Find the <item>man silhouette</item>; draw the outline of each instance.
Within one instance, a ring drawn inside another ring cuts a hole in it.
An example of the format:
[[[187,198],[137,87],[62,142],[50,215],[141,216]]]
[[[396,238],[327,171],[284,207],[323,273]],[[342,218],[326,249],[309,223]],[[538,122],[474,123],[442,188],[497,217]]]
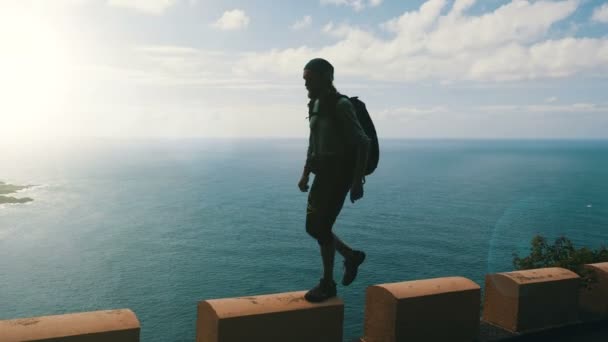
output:
[[[303,75],[310,100],[308,105],[310,133],[306,162],[298,186],[302,192],[307,192],[310,172],[316,174],[308,195],[306,217],[306,231],[319,243],[323,264],[323,277],[317,285],[305,294],[306,301],[321,302],[336,295],[336,284],[333,279],[334,258],[336,249],[344,258],[344,271],[342,284],[346,286],[354,281],[359,265],[365,260],[365,252],[352,249],[331,232],[333,225],[342,208],[346,196],[350,189],[350,199],[352,203],[362,198],[365,167],[367,163],[370,141],[359,123],[354,107],[348,99],[339,94],[333,84],[334,67],[327,61],[320,58],[314,58],[305,65]]]

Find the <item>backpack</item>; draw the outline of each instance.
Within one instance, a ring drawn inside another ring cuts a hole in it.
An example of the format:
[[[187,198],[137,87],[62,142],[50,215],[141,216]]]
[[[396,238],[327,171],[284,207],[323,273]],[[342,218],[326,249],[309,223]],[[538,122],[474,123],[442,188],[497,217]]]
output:
[[[372,174],[377,167],[379,160],[379,144],[376,130],[372,120],[366,108],[366,104],[357,98],[359,97],[349,97],[345,95],[339,96],[342,97],[347,98],[353,105],[355,109],[357,118],[365,133],[370,139],[368,159],[365,171],[366,176]]]

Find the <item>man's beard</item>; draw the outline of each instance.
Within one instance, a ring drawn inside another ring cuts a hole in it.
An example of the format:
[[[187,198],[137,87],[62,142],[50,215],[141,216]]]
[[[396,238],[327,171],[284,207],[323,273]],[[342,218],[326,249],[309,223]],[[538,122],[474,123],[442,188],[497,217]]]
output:
[[[308,98],[312,99],[320,97],[319,96],[320,92],[319,90],[315,90],[311,89],[309,90],[308,91]]]

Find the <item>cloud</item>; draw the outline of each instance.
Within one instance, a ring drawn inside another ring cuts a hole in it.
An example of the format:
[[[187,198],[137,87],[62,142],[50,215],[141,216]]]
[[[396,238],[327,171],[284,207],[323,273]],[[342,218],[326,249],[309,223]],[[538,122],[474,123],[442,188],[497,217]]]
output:
[[[437,114],[448,114],[451,109],[447,106],[407,106],[403,107],[390,108],[378,111],[374,115],[374,119],[379,121],[402,122],[410,122],[424,118],[425,116]]]
[[[81,78],[121,85],[126,84],[168,88],[181,88],[198,89],[202,88],[225,89],[285,89],[297,87],[291,82],[282,82],[265,78],[245,77],[233,74],[232,67],[242,55],[232,52],[205,50],[189,47],[165,45],[151,45],[147,46],[138,46],[128,49],[122,49],[114,59],[121,62],[114,64],[96,64],[76,65],[72,66],[72,71]],[[302,86],[298,84],[298,89]]]
[[[307,15],[308,16],[304,16],[302,19],[296,21],[291,27],[291,29],[296,30],[298,30],[310,27],[312,23],[312,17]]]
[[[604,137],[601,126],[607,124],[608,104],[586,103],[574,103],[561,105],[541,104],[523,104],[519,105],[507,104],[487,105],[483,106],[475,105],[452,105],[448,104],[394,107],[374,111],[372,115],[378,130],[383,137],[464,137],[469,138],[528,137],[532,138],[547,137],[551,138],[560,137]]]
[[[374,7],[379,6],[382,2],[382,0],[367,0],[369,1],[361,0],[321,0],[321,5],[325,5],[348,6],[353,8],[356,11],[360,11],[368,7]]]
[[[13,1],[17,4],[25,4],[28,6],[41,6],[42,8],[55,9],[72,6],[84,6],[94,4],[102,4],[111,7],[136,11],[144,14],[157,15],[161,15],[171,8],[178,4],[183,3],[193,6],[201,0],[59,0],[47,1],[43,0],[29,1],[7,0],[2,1]]]
[[[499,114],[550,114],[563,113],[582,114],[589,113],[608,114],[608,105],[604,104],[590,103],[575,103],[559,105],[555,104],[545,104],[555,102],[546,100],[544,104],[525,104],[521,105],[503,104],[476,106],[435,105],[431,106],[408,106],[388,108],[375,112],[374,117],[379,120],[398,121],[408,121],[431,115],[446,115],[450,116],[467,113],[477,115],[482,114],[486,115]]]
[[[466,11],[476,2],[472,0],[456,0],[450,9],[446,0],[428,0],[416,10],[405,12],[400,16],[379,24],[379,28],[389,34],[389,38],[381,37],[372,30],[345,25],[326,24],[323,31],[337,38],[337,43],[317,48],[302,46],[247,54],[237,64],[234,69],[242,75],[269,72],[291,77],[309,59],[315,56],[324,56],[336,66],[337,78],[343,75],[375,80],[398,81],[417,81],[427,79],[443,82],[464,81],[488,81],[497,82],[566,77],[579,74],[587,74],[595,77],[608,74],[608,38],[585,38],[557,37],[549,30],[557,23],[571,16],[580,4],[577,0],[549,1],[533,1],[515,0],[486,13],[470,16]]]
[[[545,101],[547,103],[553,103],[557,101],[558,99],[557,97],[553,96],[552,97],[546,98]]]
[[[344,23],[337,25],[331,21],[325,25],[322,29],[323,32],[330,36],[332,36],[338,38],[343,38],[347,37],[350,33],[355,31],[357,28],[349,25],[349,24]]]
[[[329,21],[322,29],[322,30],[324,33],[328,33],[332,32],[334,28],[334,24],[333,21]]]
[[[214,23],[213,22],[212,27],[222,30],[237,30],[245,28],[249,25],[250,19],[243,10],[237,9],[224,12],[222,16]]]
[[[601,6],[595,9],[592,16],[592,20],[605,23],[608,23],[608,3],[606,3]]]
[[[155,15],[159,15],[166,11],[169,8],[181,0],[107,0],[107,5],[114,7],[118,7],[125,8],[142,12]],[[197,0],[189,0],[188,3],[193,4],[197,2]]]
[[[564,119],[571,122],[575,118],[580,118],[586,116],[591,116],[599,118],[608,115],[608,105],[595,103],[572,103],[570,104],[557,105],[555,104],[537,104],[513,105],[473,106],[465,111],[472,115],[482,115],[486,116],[501,115],[506,115],[511,117],[523,115],[527,117],[543,117],[547,119],[546,123],[558,118]]]
[[[503,105],[479,106],[472,108],[472,110],[490,114],[493,113],[503,114],[514,113],[531,113],[548,114],[565,113],[580,114],[591,113],[608,114],[608,105],[605,105],[593,103],[574,103],[570,104],[557,105],[551,104],[539,104],[517,105]]]

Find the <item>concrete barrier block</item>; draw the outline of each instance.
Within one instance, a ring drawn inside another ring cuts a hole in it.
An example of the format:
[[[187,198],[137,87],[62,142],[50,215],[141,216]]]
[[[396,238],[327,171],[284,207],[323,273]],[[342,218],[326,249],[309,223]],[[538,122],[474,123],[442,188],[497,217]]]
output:
[[[588,288],[581,289],[579,297],[579,308],[584,315],[602,319],[608,318],[608,262],[603,263],[589,264],[584,265],[585,268],[593,272],[597,281],[590,284]]]
[[[367,288],[366,295],[364,334],[360,341],[369,342],[430,341],[472,341],[477,337],[479,330],[480,286],[467,278],[459,277],[437,278],[376,285]]]
[[[483,320],[512,332],[526,332],[560,326],[576,322],[578,318],[578,290],[580,278],[577,274],[569,270],[561,268],[543,268],[486,275],[484,303]]]
[[[304,299],[305,291],[243,297],[204,300],[198,303],[196,330],[196,342],[203,342],[284,341],[299,342],[342,342],[343,332],[344,303],[340,298],[336,297],[320,303],[310,303]]]
[[[130,309],[120,309],[77,313],[7,320],[0,321],[0,342],[35,341],[92,342],[112,341],[119,342],[139,342],[140,330],[140,324],[135,314]]]

